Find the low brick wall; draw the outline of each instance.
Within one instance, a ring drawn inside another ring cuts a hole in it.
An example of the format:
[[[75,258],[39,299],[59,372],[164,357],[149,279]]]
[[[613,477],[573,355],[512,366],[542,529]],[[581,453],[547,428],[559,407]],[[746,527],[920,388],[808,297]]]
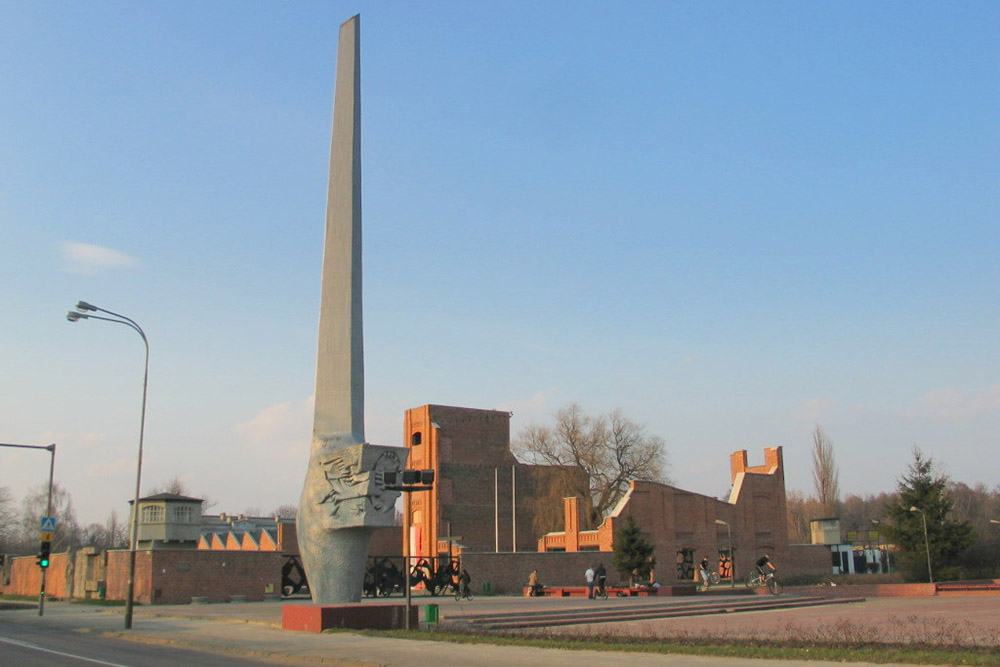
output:
[[[865,597],[893,597],[932,596],[936,595],[936,585],[927,583],[912,583],[910,584],[867,584],[831,586],[813,586],[785,587],[786,592],[830,598]]]
[[[14,557],[10,565],[10,582],[0,581],[0,594],[28,596],[38,596],[40,591],[41,575],[41,570],[37,565],[37,561],[35,556]],[[69,597],[72,589],[66,582],[72,582],[73,572],[71,561],[67,553],[51,554],[50,565],[46,574],[46,597],[61,599]]]
[[[246,601],[261,601],[269,594],[281,594],[281,568],[287,558],[278,552],[168,550],[137,552],[136,583],[136,600],[143,604],[176,604],[189,603],[194,596],[206,597],[209,603],[230,601],[233,596],[245,596]],[[124,568],[127,576],[128,552],[111,552],[108,562],[108,598],[124,599],[126,591],[123,587],[119,598],[118,576],[112,576],[113,568],[116,575]],[[121,583],[127,584],[127,577]]]
[[[473,589],[476,594],[484,592],[483,583],[489,583],[491,591],[498,594],[519,595],[527,583],[530,572],[534,569],[538,570],[540,583],[544,586],[585,586],[584,574],[587,568],[602,563],[608,572],[608,586],[626,586],[630,583],[612,568],[613,554],[608,552],[530,552],[504,553],[482,552],[475,553],[463,552],[461,565],[468,570],[473,580]]]

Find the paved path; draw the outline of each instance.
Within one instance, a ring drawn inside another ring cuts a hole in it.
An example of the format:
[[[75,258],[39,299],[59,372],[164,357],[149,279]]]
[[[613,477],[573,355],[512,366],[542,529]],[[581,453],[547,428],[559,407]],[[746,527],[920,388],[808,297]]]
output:
[[[365,637],[348,633],[314,634],[280,630],[281,602],[273,602],[137,607],[132,631],[124,631],[122,609],[98,608],[59,602],[47,602],[44,618],[37,616],[37,610],[0,610],[0,621],[62,628],[67,632],[96,633],[138,641],[183,646],[270,659],[285,664],[302,662],[341,665],[392,665],[424,667],[434,664],[475,664],[479,667],[506,665],[587,667],[627,660],[629,665],[670,665],[700,667],[721,663],[729,666],[804,665],[809,662],[665,656],[472,645]],[[924,628],[963,623],[989,628],[995,641],[1000,629],[1000,598],[990,597],[883,598],[822,609],[782,610],[717,616],[576,627],[576,632],[623,632],[636,634],[667,633],[680,630],[702,633],[708,628],[723,629],[745,637],[747,632],[782,634],[796,627],[844,627],[845,621],[859,625],[922,623]],[[443,623],[451,616],[549,608],[568,608],[607,603],[572,599],[478,598],[471,602],[456,603],[453,599],[433,599],[439,606]],[[572,625],[559,631],[571,631]]]

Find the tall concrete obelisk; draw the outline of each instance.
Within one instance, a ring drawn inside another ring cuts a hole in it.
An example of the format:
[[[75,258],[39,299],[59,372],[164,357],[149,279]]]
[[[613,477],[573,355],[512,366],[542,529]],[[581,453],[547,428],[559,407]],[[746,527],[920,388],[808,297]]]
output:
[[[361,169],[360,148],[360,18],[356,16],[342,24],[339,37],[322,280],[313,437],[308,468],[297,515],[298,544],[313,601],[320,604],[360,601],[369,545],[376,528],[391,526],[398,492],[385,490],[382,472],[403,469],[407,451],[402,448],[371,445],[364,440],[364,380],[362,320]]]

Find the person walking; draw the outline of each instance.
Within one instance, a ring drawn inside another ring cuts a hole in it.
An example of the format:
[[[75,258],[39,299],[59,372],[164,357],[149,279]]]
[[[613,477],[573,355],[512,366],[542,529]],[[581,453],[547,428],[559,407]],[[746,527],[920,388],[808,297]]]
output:
[[[595,572],[596,588],[600,595],[605,598],[607,597],[606,590],[607,573],[602,563],[599,564]]]
[[[594,587],[596,574],[592,566],[585,571],[585,580],[587,585],[588,591],[588,599],[594,599]]]
[[[537,569],[533,569],[529,575],[528,585],[529,587],[529,596],[540,596],[542,593]]]
[[[459,597],[468,597],[471,591],[470,587],[471,583],[471,577],[465,568],[463,568],[458,578],[459,588]]]

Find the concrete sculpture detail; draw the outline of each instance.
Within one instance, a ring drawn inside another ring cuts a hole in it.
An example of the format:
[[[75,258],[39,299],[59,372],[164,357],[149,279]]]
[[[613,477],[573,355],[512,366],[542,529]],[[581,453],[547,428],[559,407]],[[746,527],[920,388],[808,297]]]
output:
[[[313,434],[310,458],[297,516],[298,544],[314,604],[360,602],[366,560],[371,539],[376,529],[393,525],[395,502],[400,493],[386,490],[382,473],[404,469],[407,453],[403,448],[372,445],[364,441],[364,383],[362,314],[360,114],[360,59],[359,16],[355,16],[340,26],[323,266]]]

